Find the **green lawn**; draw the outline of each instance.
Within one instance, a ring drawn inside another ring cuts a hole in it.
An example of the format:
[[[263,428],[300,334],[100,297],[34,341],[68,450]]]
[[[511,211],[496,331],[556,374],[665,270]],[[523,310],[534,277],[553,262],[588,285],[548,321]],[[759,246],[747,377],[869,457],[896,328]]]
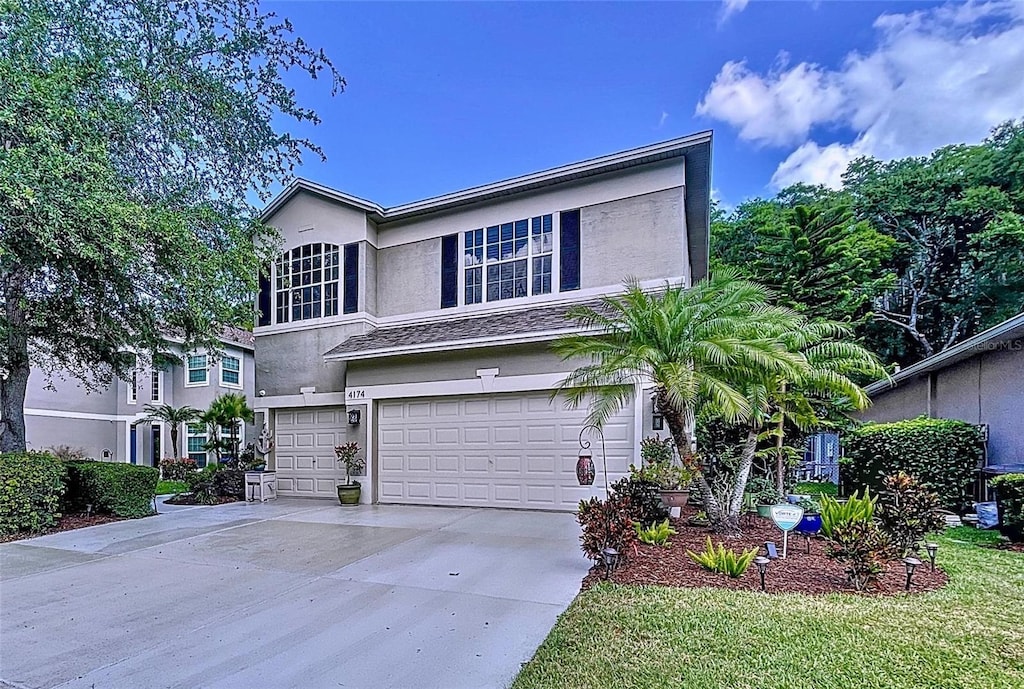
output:
[[[158,482],[155,495],[164,495],[188,492],[188,487],[184,482],[178,481],[170,481],[162,480]]]
[[[516,681],[513,689],[644,687],[719,689],[866,689],[870,688],[1019,689],[1024,686],[1024,555],[974,546],[980,539],[993,540],[996,535],[955,528],[940,539],[939,562],[952,577],[948,586],[940,591],[906,597],[883,597],[775,595],[706,589],[639,588],[604,584],[578,596]]]

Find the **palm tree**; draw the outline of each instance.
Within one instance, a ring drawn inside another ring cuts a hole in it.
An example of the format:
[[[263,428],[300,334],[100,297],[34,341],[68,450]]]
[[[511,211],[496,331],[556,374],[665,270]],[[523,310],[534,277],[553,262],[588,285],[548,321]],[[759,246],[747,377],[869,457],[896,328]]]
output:
[[[757,431],[752,421],[761,414],[761,400],[751,393],[767,378],[797,379],[806,365],[803,356],[793,351],[782,336],[803,326],[804,319],[791,310],[770,305],[768,290],[725,269],[689,289],[667,283],[659,292],[645,293],[635,280],[628,280],[623,296],[603,298],[601,307],[576,306],[568,314],[589,333],[562,337],[553,346],[562,359],[587,359],[562,381],[555,394],[564,394],[572,407],[590,400],[589,422],[600,425],[632,398],[637,385],[653,386],[655,398],[685,463],[691,463],[695,446],[694,421],[699,410],[706,406],[727,423],[751,423],[738,471],[727,495],[716,496],[705,476],[698,471],[695,481],[711,524],[720,531],[736,531],[742,497],[757,445]]]
[[[239,457],[239,440],[238,431],[240,422],[252,422],[255,417],[254,412],[249,406],[244,395],[237,393],[229,393],[217,397],[212,401],[208,410],[204,413],[205,421],[211,428],[211,443],[217,453],[219,463],[222,449],[228,449],[233,460]],[[228,437],[224,443],[219,438],[220,427],[228,429]]]
[[[166,404],[153,405],[147,404],[143,409],[150,415],[146,418],[150,421],[168,423],[174,459],[180,458],[178,445],[179,429],[181,425],[191,422],[196,419],[200,412],[196,409],[189,406],[176,407]]]

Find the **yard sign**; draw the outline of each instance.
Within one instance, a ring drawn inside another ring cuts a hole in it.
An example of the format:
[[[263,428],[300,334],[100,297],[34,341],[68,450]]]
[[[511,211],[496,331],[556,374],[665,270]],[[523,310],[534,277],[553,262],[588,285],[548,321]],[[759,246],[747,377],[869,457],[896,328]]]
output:
[[[773,505],[770,509],[770,516],[776,526],[782,530],[784,535],[783,542],[783,551],[782,558],[785,559],[787,555],[788,539],[788,533],[796,527],[802,519],[805,511],[799,506],[784,504],[786,505]]]

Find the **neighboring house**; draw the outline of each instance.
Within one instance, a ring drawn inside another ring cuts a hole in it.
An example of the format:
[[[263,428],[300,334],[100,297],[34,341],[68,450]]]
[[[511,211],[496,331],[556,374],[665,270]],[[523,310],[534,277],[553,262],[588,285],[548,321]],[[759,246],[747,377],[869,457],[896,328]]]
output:
[[[50,380],[40,371],[33,369],[30,377],[25,406],[27,444],[29,449],[38,450],[59,446],[83,449],[90,458],[150,465],[172,454],[170,434],[166,424],[148,421],[145,405],[167,404],[177,407],[190,406],[203,411],[218,394],[243,392],[252,407],[254,369],[252,333],[238,329],[226,329],[222,341],[225,348],[219,356],[201,351],[186,353],[172,343],[168,350],[181,359],[181,364],[168,365],[162,371],[140,366],[129,381],[117,379],[103,390],[91,391],[69,373],[53,376]],[[207,430],[200,424],[187,424],[179,429],[179,454],[191,457],[204,467],[209,454],[202,448],[207,439]],[[249,424],[242,433],[250,442],[254,439],[253,426]]]
[[[884,422],[915,418],[921,415],[938,418],[956,419],[988,426],[988,465],[1024,464],[1024,321],[1024,312],[961,343],[899,371],[892,378],[892,382],[881,381],[866,388],[874,404],[859,415],[862,419]]]
[[[627,275],[655,288],[669,281],[688,285],[706,275],[708,263],[711,132],[707,132],[390,208],[303,180],[293,182],[263,211],[263,220],[281,231],[284,249],[262,283],[258,304],[261,318],[255,332],[258,424],[266,423],[277,444],[270,458],[281,495],[332,497],[340,475],[332,448],[343,441],[358,441],[368,459],[363,502],[490,506],[568,510],[600,490],[601,442],[591,435],[599,485],[579,487],[574,471],[586,409],[569,410],[550,393],[575,364],[563,362],[549,350],[552,339],[575,328],[565,317],[567,306],[619,292]],[[613,480],[639,459],[639,439],[652,432],[650,393],[641,390],[604,428],[609,467]]]

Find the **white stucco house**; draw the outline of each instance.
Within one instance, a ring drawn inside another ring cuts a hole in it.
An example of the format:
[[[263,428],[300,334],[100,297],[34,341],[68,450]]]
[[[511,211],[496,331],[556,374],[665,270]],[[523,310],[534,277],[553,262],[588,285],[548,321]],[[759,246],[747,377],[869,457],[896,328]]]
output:
[[[332,497],[341,474],[335,465],[333,447],[354,440],[364,448],[368,462],[361,500],[368,502],[572,510],[598,487],[579,487],[574,471],[586,409],[569,410],[550,393],[573,367],[550,352],[550,341],[575,327],[564,316],[567,306],[619,292],[627,275],[655,288],[667,281],[689,285],[705,276],[708,265],[711,132],[705,132],[389,208],[302,179],[291,184],[263,211],[262,220],[281,231],[284,248],[262,281],[259,299],[260,320],[254,332],[257,424],[265,424],[276,440],[269,464],[277,471],[279,495]],[[650,391],[636,390],[636,396],[604,429],[612,480],[639,459],[639,439],[653,431]]]

